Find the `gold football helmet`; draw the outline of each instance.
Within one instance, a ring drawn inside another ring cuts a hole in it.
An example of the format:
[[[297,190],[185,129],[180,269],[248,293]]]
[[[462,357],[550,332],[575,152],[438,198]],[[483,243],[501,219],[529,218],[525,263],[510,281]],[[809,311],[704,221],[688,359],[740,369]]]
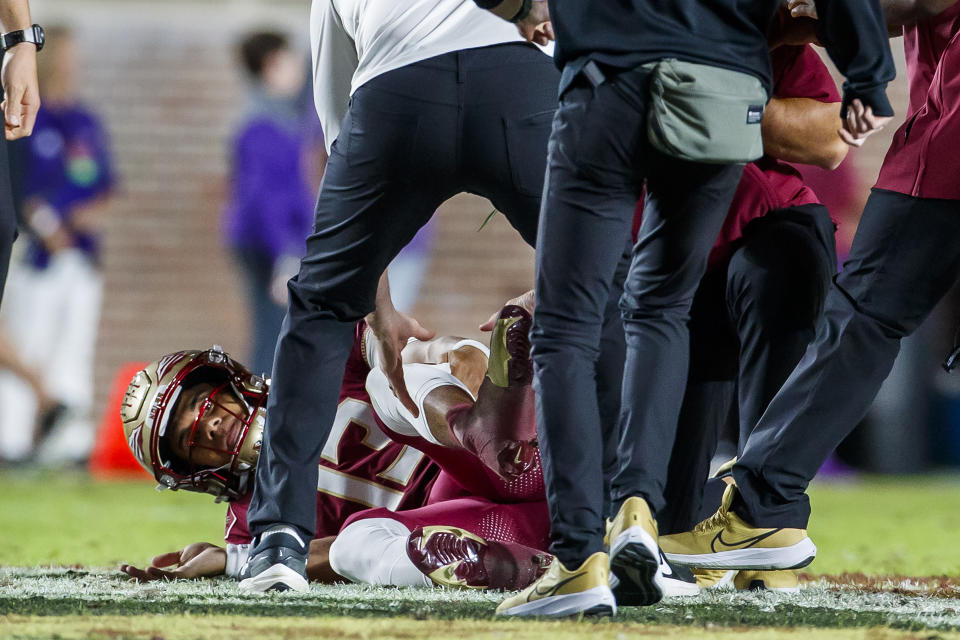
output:
[[[127,389],[121,408],[122,423],[128,445],[142,465],[159,483],[158,489],[187,490],[210,493],[219,501],[239,498],[250,490],[261,444],[270,381],[255,375],[216,346],[204,351],[190,350],[171,353],[150,364],[135,375]],[[229,462],[215,468],[199,466],[192,461],[196,440],[195,435],[202,416],[214,406],[226,411],[240,423],[225,449],[215,449],[216,453],[229,455]],[[177,403],[183,391],[201,382],[213,385],[213,389],[201,404],[188,438],[190,460],[181,460],[173,453],[168,432],[178,411]],[[239,405],[242,409],[224,409],[222,394],[231,394],[235,401],[230,403],[231,408]]]

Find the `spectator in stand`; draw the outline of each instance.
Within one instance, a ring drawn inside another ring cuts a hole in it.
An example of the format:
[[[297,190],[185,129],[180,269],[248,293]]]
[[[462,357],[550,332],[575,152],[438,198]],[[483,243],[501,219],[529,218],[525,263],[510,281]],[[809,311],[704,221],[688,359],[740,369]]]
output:
[[[81,103],[77,92],[79,63],[74,42],[68,29],[57,27],[47,30],[48,48],[39,61],[38,75],[44,99],[24,155],[23,216],[29,236],[23,255],[12,265],[2,324],[20,359],[39,375],[49,398],[39,397],[25,380],[6,373],[0,380],[0,458],[21,459],[31,454],[38,409],[45,409],[50,397],[67,407],[57,426],[36,453],[40,462],[82,462],[93,444],[93,426],[90,420],[94,351],[102,298],[102,277],[99,266],[99,231],[113,182],[106,135],[98,117]]]
[[[305,249],[305,239],[312,229],[314,196],[312,173],[318,165],[309,156],[316,146],[309,117],[316,119],[316,114],[303,112],[299,98],[305,75],[304,57],[290,47],[284,34],[259,31],[246,37],[239,46],[241,63],[251,80],[248,102],[233,141],[230,195],[224,220],[226,242],[236,256],[245,278],[252,311],[252,334],[251,362],[256,373],[270,373],[277,336],[286,310],[286,282],[296,272]]]

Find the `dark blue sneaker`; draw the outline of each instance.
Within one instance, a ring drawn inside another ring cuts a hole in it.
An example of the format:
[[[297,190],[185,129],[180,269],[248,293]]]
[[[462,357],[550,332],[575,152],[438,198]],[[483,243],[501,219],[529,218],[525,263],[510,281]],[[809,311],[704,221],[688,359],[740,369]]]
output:
[[[261,593],[269,591],[308,591],[308,583],[306,575],[306,565],[309,552],[309,548],[293,528],[288,526],[278,526],[269,529],[255,539],[249,558],[241,569],[238,577],[240,590],[255,593]]]

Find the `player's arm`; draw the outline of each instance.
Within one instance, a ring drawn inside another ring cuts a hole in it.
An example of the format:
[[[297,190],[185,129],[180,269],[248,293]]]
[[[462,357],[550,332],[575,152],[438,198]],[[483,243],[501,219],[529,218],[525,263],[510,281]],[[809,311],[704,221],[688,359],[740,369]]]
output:
[[[811,98],[772,98],[765,109],[762,125],[762,134],[765,153],[781,160],[812,165],[829,170],[835,169],[844,159],[849,148],[836,131],[841,124],[839,103],[822,102]]]
[[[474,341],[455,336],[442,336],[427,340],[412,340],[404,347],[401,354],[403,364],[449,364],[451,373],[467,385],[475,396],[486,374],[488,362],[485,346]],[[371,329],[367,328],[363,338],[365,360],[371,368],[379,366],[382,358],[378,341]]]
[[[138,581],[143,582],[164,579],[196,579],[224,575],[227,565],[227,550],[212,543],[198,542],[186,546],[182,549],[157,555],[151,561],[150,565],[142,569],[130,564],[120,564],[120,570]]]
[[[5,52],[0,72],[5,98],[0,105],[4,112],[5,136],[9,141],[31,135],[40,103],[37,72],[36,45],[24,42],[16,45]],[[5,32],[31,28],[31,22],[28,0],[0,0],[0,29]]]
[[[335,536],[324,537],[311,540],[306,572],[307,576],[310,581],[326,584],[330,584],[348,581],[330,568],[329,555],[330,548],[336,538]]]

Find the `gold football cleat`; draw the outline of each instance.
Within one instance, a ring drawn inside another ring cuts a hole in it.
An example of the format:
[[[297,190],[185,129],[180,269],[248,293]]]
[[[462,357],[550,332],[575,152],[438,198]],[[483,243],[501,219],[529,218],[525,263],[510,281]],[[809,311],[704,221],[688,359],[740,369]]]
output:
[[[543,576],[520,593],[504,600],[496,610],[497,615],[520,616],[540,616],[565,617],[579,615],[615,615],[616,603],[609,585],[609,558],[606,553],[596,552],[585,560],[579,567],[569,570],[555,557]]]
[[[725,490],[720,508],[714,515],[695,526],[693,531],[659,537],[659,544],[669,560],[678,564],[705,569],[741,569],[774,570],[799,568],[808,565],[816,556],[816,547],[803,529],[787,528],[760,528],[751,526],[729,509],[737,492],[736,485],[730,485]]]

